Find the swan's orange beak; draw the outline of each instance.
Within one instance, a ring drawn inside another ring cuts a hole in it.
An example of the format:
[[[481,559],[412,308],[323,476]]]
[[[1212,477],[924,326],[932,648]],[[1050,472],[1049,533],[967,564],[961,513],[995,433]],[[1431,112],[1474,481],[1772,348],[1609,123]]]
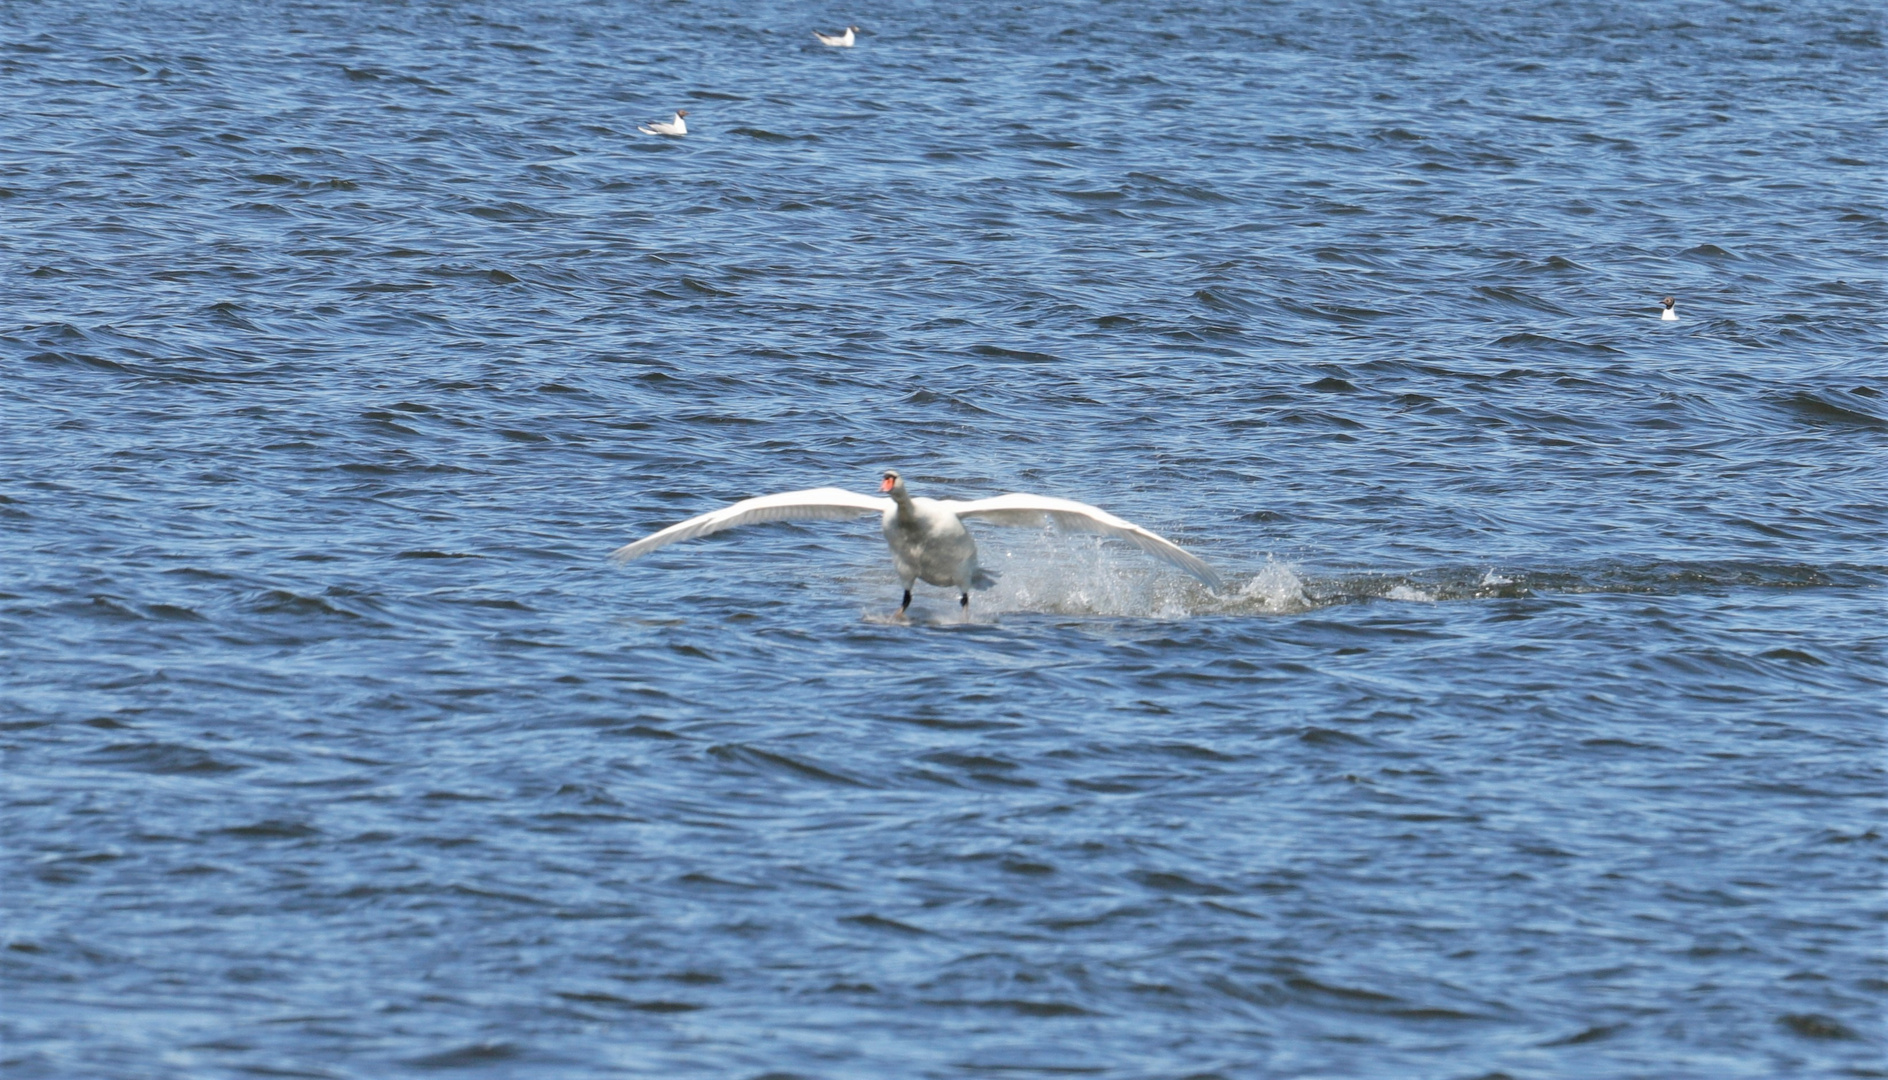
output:
[[[893,489],[895,482],[895,478],[887,476],[883,479],[880,490],[882,494],[888,492]]]

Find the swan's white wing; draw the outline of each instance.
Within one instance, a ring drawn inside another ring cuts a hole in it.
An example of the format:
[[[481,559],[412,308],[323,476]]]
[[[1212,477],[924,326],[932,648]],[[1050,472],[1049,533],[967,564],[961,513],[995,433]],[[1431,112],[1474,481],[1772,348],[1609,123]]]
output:
[[[882,512],[891,505],[891,500],[856,493],[836,488],[820,488],[750,498],[668,527],[616,550],[610,557],[619,562],[632,560],[664,546],[747,524],[785,520],[842,520]]]
[[[961,518],[972,518],[1008,526],[1040,527],[1052,523],[1065,530],[1095,532],[1120,538],[1190,574],[1215,591],[1223,591],[1224,581],[1208,564],[1178,546],[1154,533],[1087,504],[1048,496],[1013,493],[986,499],[963,502],[943,500],[941,505]]]

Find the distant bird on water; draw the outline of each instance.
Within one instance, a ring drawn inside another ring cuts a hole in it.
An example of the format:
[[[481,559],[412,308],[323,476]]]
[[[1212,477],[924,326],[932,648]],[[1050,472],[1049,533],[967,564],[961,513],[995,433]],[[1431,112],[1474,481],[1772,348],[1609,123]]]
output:
[[[687,135],[687,128],[684,118],[687,114],[686,110],[678,110],[671,121],[652,121],[649,125],[638,125],[638,130],[651,135],[661,135],[681,137]]]
[[[1675,298],[1671,297],[1666,297],[1661,301],[1663,308],[1661,316],[1661,321],[1677,321],[1678,317],[1675,312]]]
[[[842,520],[877,514],[904,589],[903,602],[894,617],[903,619],[912,599],[911,588],[915,579],[960,591],[965,621],[969,618],[969,591],[991,587],[995,576],[979,567],[975,542],[962,523],[967,518],[1002,526],[1041,527],[1051,523],[1063,529],[1114,536],[1188,573],[1216,592],[1225,588],[1221,577],[1202,560],[1158,535],[1087,504],[1049,496],[1014,493],[964,502],[910,496],[898,471],[883,472],[879,498],[830,487],[750,498],[668,527],[616,550],[611,557],[618,562],[636,559],[661,547],[743,525],[780,520]]]
[[[836,35],[828,35],[815,31],[814,35],[822,44],[830,47],[849,48],[855,45],[855,33],[859,28],[855,26],[847,26],[842,34]]]

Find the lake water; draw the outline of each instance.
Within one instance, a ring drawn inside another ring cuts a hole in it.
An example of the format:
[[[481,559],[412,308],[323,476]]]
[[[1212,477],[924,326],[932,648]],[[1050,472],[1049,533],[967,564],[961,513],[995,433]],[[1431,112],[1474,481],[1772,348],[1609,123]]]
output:
[[[1875,3],[889,3],[866,10],[779,3],[40,2],[0,6],[0,744],[4,750],[0,1062],[17,1078],[434,1077],[1840,1077],[1888,1075],[1888,824],[1888,162],[1883,135],[1884,13]],[[998,583],[959,626],[954,594],[921,586],[910,626],[887,623],[899,586],[875,522],[761,525],[610,565],[608,551],[656,528],[750,495],[830,485],[868,492],[895,466],[919,495],[1038,492],[1088,501],[1186,544],[1233,582],[1218,596],[1123,544],[973,525]],[[637,132],[687,108],[686,139]],[[855,21],[856,49],[813,41]]]

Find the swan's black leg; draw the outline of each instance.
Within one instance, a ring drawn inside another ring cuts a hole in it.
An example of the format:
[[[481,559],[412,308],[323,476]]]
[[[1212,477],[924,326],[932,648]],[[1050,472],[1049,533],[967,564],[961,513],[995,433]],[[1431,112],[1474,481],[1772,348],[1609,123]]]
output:
[[[960,604],[965,622],[969,621],[968,607],[969,603],[969,596],[967,591],[961,594]]]
[[[912,594],[910,590],[906,589],[903,595],[903,601],[899,610],[901,616],[905,614],[912,600]]]

